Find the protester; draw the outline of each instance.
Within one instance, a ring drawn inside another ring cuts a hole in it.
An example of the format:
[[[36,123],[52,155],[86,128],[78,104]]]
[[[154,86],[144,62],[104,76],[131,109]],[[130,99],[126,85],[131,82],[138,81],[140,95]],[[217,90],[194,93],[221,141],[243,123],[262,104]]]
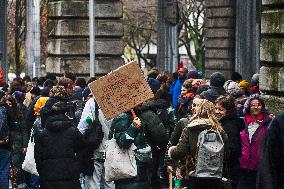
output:
[[[190,120],[188,126],[184,129],[177,145],[170,148],[168,153],[172,159],[177,160],[182,159],[188,155],[194,157],[198,156],[197,152],[198,148],[198,137],[201,132],[208,129],[211,129],[217,132],[221,133],[224,142],[226,138],[226,135],[217,119],[215,115],[213,103],[210,102],[204,99],[202,99],[200,103],[196,108],[196,112]],[[192,170],[190,170],[189,177],[189,182],[187,187],[191,189],[221,189],[221,179],[217,178],[196,177],[191,175]],[[190,169],[194,170],[196,158],[191,161]]]
[[[176,115],[178,120],[182,118],[184,118],[191,114],[192,114],[191,108],[192,102],[193,99],[195,95],[192,91],[192,84],[191,84],[193,80],[192,79],[188,79],[192,81],[187,82],[188,80],[185,81],[181,89],[181,95],[180,95],[178,104],[176,110]]]
[[[25,115],[26,111],[24,106],[22,103],[24,98],[24,94],[22,92],[16,91],[13,94],[13,96],[9,95],[6,96],[2,99],[6,102],[7,106],[10,106],[11,110],[13,113],[13,118],[15,125],[15,132],[12,143],[12,163],[15,174],[16,172],[17,185],[21,187],[19,187],[20,189],[23,186],[25,182],[24,177],[24,173],[21,168],[21,166],[24,160],[27,147],[29,138],[27,128],[26,129]]]
[[[241,94],[247,96],[251,95],[250,94],[249,87],[250,83],[246,80],[242,80],[239,84],[239,85],[241,89]]]
[[[178,71],[178,79],[173,83],[171,88],[172,102],[173,108],[176,108],[177,106],[179,97],[181,93],[181,88],[183,84],[186,79],[187,74],[188,70],[185,68],[180,68]]]
[[[284,187],[284,131],[284,112],[275,117],[269,127],[263,148],[263,152],[260,165],[258,184],[258,189],[283,189]]]
[[[242,150],[242,154],[240,160],[241,172],[239,181],[237,189],[256,189],[256,178],[259,165],[260,159],[262,155],[261,150],[263,146],[264,138],[267,132],[270,123],[272,118],[265,108],[265,104],[262,98],[257,94],[250,97],[245,103],[243,113],[244,113],[245,129],[241,132]]]
[[[239,82],[242,81],[242,75],[241,74],[237,72],[233,72],[231,75],[231,80],[237,83],[241,83]]]
[[[223,86],[225,83],[225,78],[223,74],[219,72],[214,72],[210,77],[210,86],[208,90],[201,93],[200,96],[214,103],[217,98],[222,95],[226,95],[226,92]]]
[[[137,116],[141,119],[143,129],[144,127],[145,129],[145,133],[149,135],[147,135],[147,140],[149,144],[151,147],[152,154],[151,169],[150,181],[151,187],[156,188],[162,187],[161,186],[161,178],[165,172],[167,170],[162,170],[160,169],[164,167],[163,163],[164,161],[164,155],[165,153],[168,140],[166,129],[159,117],[157,113],[157,104],[153,103],[153,101],[149,100],[135,107],[135,111]]]
[[[70,119],[65,115],[68,111],[68,107],[65,103],[61,102],[56,102],[52,107],[48,117],[46,121],[46,127],[39,135],[37,140],[35,144],[35,155],[34,153],[37,168],[40,178],[40,189],[80,189],[80,184],[79,180],[80,172],[80,165],[76,156],[76,155],[83,146],[82,136],[80,132],[75,128],[73,128]]]
[[[230,180],[231,180],[232,188],[236,189],[239,177],[240,168],[240,164],[239,159],[241,155],[241,142],[240,133],[244,128],[244,120],[236,116],[235,109],[234,98],[231,96],[219,96],[215,102],[215,112],[217,117],[228,137],[227,144],[227,153],[225,156],[225,160],[223,169],[223,173],[224,177]]]
[[[111,131],[108,139],[114,138],[116,141],[118,146],[122,149],[128,149],[134,143],[135,146],[140,149],[145,147],[145,141],[147,137],[143,131],[147,128],[141,124],[141,120],[138,117],[132,118],[130,114],[126,113],[122,113],[113,120],[111,127]],[[136,157],[137,171],[137,176],[133,178],[125,179],[120,179],[115,181],[115,189],[143,189],[150,188],[149,178],[151,174],[150,170],[150,164],[139,161]]]
[[[169,158],[167,151],[166,150],[165,157],[165,166],[167,166],[168,173],[169,172],[174,172],[174,170],[180,170],[182,171],[177,171],[175,172],[180,172],[180,175],[176,176],[182,181],[181,186],[187,187],[186,186],[187,181],[186,176],[187,176],[184,170],[186,169],[186,161],[185,159],[181,161],[175,161]],[[172,146],[176,146],[178,143],[181,136],[183,130],[189,123],[191,116],[190,114],[187,118],[181,118],[177,123],[171,136],[167,146],[167,150]],[[195,110],[201,101],[201,99],[199,96],[195,96],[192,103],[192,114],[194,115],[196,110]]]
[[[11,96],[9,95],[7,95],[1,98],[0,107],[0,118],[1,122],[0,122],[2,129],[1,127],[0,134],[0,187],[1,185],[3,189],[8,189],[9,187],[9,182],[8,178],[9,174],[9,168],[11,156],[11,150],[12,152],[11,146],[14,139],[15,133],[16,128],[13,114],[14,114],[11,108],[12,103],[7,99],[11,98]]]
[[[251,94],[260,94],[259,87],[259,74],[254,74],[251,79],[250,86],[250,90]]]
[[[85,188],[88,189],[100,189],[102,185],[103,189],[114,189],[114,184],[111,182],[106,182],[105,178],[104,167],[105,156],[106,144],[108,137],[111,121],[107,121],[101,110],[99,110],[99,120],[102,126],[103,134],[104,132],[104,137],[101,144],[100,145],[94,152],[92,157],[94,169],[92,174],[90,175],[85,175]],[[83,110],[82,115],[77,128],[78,128],[81,133],[84,134],[90,127],[88,122],[88,117],[93,119],[94,121],[95,117],[95,109],[98,108],[94,98],[90,98],[88,96],[93,93],[91,93],[91,91],[86,88],[83,93],[83,94],[85,101],[88,97],[89,99],[86,103]]]
[[[87,86],[86,84],[86,80],[83,78],[78,78],[75,83],[75,86],[73,90],[75,91],[73,91],[74,95],[74,98],[79,101],[82,101],[82,93],[86,86]]]

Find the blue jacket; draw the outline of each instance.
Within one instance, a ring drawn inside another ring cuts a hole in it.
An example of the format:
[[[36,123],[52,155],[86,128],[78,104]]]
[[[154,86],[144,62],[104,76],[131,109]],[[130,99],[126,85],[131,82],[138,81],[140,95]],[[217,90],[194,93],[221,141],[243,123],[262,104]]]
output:
[[[183,84],[185,80],[186,79],[181,80],[179,79],[177,80],[173,83],[173,84],[171,88],[172,100],[173,108],[175,109],[177,106],[180,94],[181,94],[181,89]]]

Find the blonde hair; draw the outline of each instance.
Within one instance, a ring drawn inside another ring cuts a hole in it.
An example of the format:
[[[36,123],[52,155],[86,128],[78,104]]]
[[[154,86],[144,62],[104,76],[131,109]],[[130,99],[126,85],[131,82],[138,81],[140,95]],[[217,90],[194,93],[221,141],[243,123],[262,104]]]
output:
[[[211,128],[212,130],[219,131],[219,132],[223,131],[223,129],[218,120],[215,114],[215,107],[213,103],[205,99],[201,99],[200,101],[201,102],[197,104],[196,108],[195,113],[190,120],[190,122],[191,122],[198,119],[208,119],[211,124],[212,127]]]

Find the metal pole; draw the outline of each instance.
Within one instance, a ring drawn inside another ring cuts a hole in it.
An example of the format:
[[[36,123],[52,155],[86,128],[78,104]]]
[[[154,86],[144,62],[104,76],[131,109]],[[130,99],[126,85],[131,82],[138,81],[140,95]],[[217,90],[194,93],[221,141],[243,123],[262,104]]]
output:
[[[32,77],[33,75],[34,54],[34,1],[32,0],[33,1],[28,0],[27,2],[26,0],[26,27],[25,46],[25,58],[26,70],[26,74]]]
[[[7,83],[8,79],[8,71],[7,54],[7,2],[8,1],[4,0],[0,3],[0,57],[1,67],[3,68],[4,72],[4,78]]]
[[[34,73],[33,77],[39,77],[40,73],[40,0],[34,0],[34,62],[35,60],[34,69]]]
[[[96,49],[95,42],[95,0],[89,0],[89,35],[90,53],[90,77],[95,77],[96,73],[95,64],[95,50],[96,52],[95,47]]]

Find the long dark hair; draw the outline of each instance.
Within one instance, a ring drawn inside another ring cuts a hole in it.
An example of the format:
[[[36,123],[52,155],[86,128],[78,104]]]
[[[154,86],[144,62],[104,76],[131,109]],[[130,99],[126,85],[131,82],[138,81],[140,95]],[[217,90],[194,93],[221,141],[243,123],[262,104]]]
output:
[[[7,105],[6,107],[8,106],[6,103],[6,101],[10,101],[12,105],[12,107],[7,107],[11,109],[13,113],[15,113],[17,118],[21,117],[23,116],[17,104],[17,102],[15,98],[16,97],[14,97],[11,95],[5,95],[1,100],[1,102],[5,104]]]

